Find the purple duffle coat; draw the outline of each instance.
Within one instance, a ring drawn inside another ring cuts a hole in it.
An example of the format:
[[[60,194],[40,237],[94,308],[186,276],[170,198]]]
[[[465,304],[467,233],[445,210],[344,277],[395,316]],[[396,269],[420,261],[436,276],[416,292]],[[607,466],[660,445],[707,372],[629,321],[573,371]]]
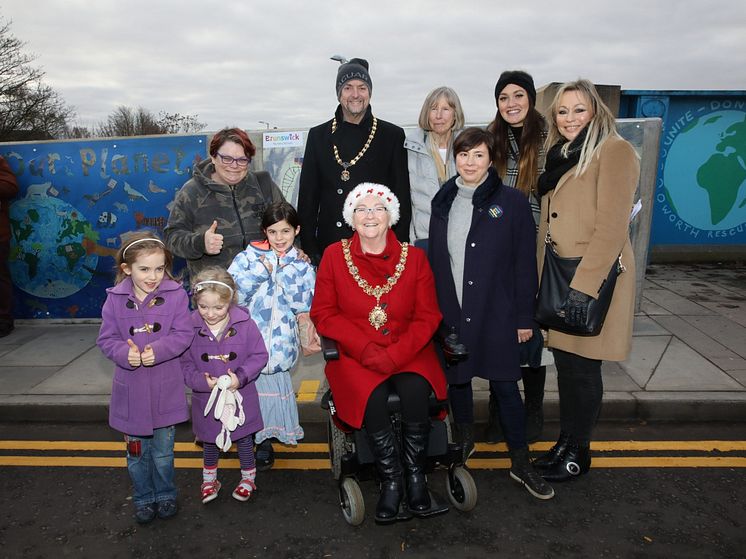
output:
[[[188,409],[179,357],[189,345],[194,334],[189,315],[187,294],[178,282],[165,278],[156,291],[150,294],[141,302],[134,297],[132,280],[128,277],[114,287],[107,289],[107,298],[102,309],[102,322],[97,343],[103,354],[115,363],[108,423],[113,428],[128,435],[151,436],[154,429],[181,423],[188,419]],[[128,339],[132,339],[141,351],[150,343],[155,355],[156,365],[131,367],[128,361]]]
[[[216,339],[196,310],[192,314],[192,325],[195,335],[190,349],[181,356],[181,363],[185,382],[192,390],[192,422],[194,433],[199,440],[213,442],[221,430],[220,420],[214,418],[214,404],[205,417],[204,410],[210,396],[211,392],[204,375],[205,371],[215,378],[227,374],[228,369],[234,372],[239,380],[239,392],[243,398],[245,422],[231,433],[231,439],[235,441],[259,431],[264,427],[260,411],[257,391],[254,381],[267,363],[268,356],[263,339],[255,323],[246,309],[235,305],[230,308],[228,323],[225,328],[221,339]]]

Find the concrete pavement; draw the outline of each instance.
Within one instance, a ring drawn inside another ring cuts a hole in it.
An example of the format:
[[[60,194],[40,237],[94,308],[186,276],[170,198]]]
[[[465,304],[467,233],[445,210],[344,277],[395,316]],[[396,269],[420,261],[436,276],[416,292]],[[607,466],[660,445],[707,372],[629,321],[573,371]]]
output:
[[[632,356],[623,363],[606,362],[603,366],[605,392],[601,420],[700,421],[721,420],[746,421],[746,268],[735,264],[656,264],[648,267],[640,313],[635,318]],[[74,421],[107,420],[113,365],[101,355],[95,344],[99,326],[95,321],[70,323],[37,320],[17,322],[15,331],[0,340],[0,421]],[[326,417],[318,402],[326,389],[321,356],[302,358],[293,374],[302,424],[325,421]],[[547,376],[545,411],[548,421],[558,417],[558,398],[555,368],[550,365]],[[487,412],[487,383],[478,379],[475,383],[476,419],[484,422]]]

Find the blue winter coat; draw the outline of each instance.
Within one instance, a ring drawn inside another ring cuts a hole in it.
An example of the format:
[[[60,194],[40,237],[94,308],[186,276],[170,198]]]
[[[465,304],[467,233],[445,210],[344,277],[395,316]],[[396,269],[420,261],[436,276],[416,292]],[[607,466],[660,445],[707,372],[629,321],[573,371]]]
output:
[[[537,285],[535,225],[528,200],[519,190],[503,185],[494,169],[490,168],[486,179],[474,192],[472,220],[465,247],[462,306],[458,303],[448,248],[447,230],[450,210],[458,190],[454,177],[448,181],[433,199],[429,235],[428,254],[434,274],[439,305],[443,316],[441,330],[447,333],[454,326],[469,352],[468,358],[457,366],[445,369],[449,384],[467,383],[475,376],[491,380],[518,380],[520,376],[518,329],[534,328],[534,310]]]
[[[299,258],[297,250],[292,247],[284,256],[278,257],[266,241],[251,244],[235,257],[228,270],[236,282],[238,293],[238,302],[249,310],[261,333],[270,357],[262,374],[272,374],[290,371],[297,361],[299,352],[299,341],[296,315],[310,310],[315,284],[315,272],[310,264]],[[272,271],[263,263],[263,259],[271,265]]]
[[[192,424],[195,435],[202,441],[214,442],[221,429],[221,422],[214,417],[214,404],[205,418],[204,411],[212,390],[204,377],[204,371],[216,378],[227,373],[229,368],[239,379],[239,392],[243,398],[245,422],[231,433],[231,439],[234,441],[259,431],[263,428],[257,392],[254,381],[267,361],[267,355],[261,335],[246,309],[233,305],[229,312],[229,320],[221,339],[216,339],[203,320],[198,311],[193,311],[191,324],[195,335],[189,350],[182,355],[181,360],[185,382],[192,390]]]
[[[103,354],[116,364],[112,386],[109,422],[111,427],[125,434],[150,437],[155,429],[186,421],[188,417],[188,408],[179,358],[194,337],[189,314],[187,294],[179,283],[165,278],[156,291],[150,294],[141,302],[134,297],[132,279],[126,278],[114,287],[107,289],[107,298],[102,309],[102,322],[97,342]],[[155,365],[131,367],[128,362],[128,339],[132,339],[142,352],[149,343],[153,349],[156,361]]]

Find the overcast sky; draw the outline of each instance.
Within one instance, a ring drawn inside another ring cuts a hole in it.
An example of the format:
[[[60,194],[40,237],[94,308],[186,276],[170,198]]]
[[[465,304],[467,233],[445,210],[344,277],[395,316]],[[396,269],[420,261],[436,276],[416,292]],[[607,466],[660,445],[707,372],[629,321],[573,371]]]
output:
[[[449,85],[459,92],[468,122],[487,122],[494,116],[494,85],[501,70],[521,68],[533,74],[537,85],[585,77],[597,83],[621,85],[623,89],[746,89],[746,1],[644,0],[605,1],[393,0],[348,1],[328,0],[161,1],[157,0],[3,0],[0,15],[12,22],[11,33],[27,43],[26,51],[38,55],[35,63],[46,71],[46,80],[78,113],[78,124],[89,127],[104,119],[117,105],[142,106],[150,110],[197,114],[210,131],[231,125],[260,130],[264,120],[279,128],[307,127],[329,119],[336,105],[334,86],[338,64],[328,59],[332,54],[368,58],[373,82],[372,108],[378,117],[403,125],[415,123],[425,95],[436,86]]]

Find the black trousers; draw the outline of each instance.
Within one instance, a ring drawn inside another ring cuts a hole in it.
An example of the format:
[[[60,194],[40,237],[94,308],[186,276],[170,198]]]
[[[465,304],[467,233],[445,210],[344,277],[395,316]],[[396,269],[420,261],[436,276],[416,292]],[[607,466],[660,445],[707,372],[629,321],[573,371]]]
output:
[[[603,384],[601,372],[601,360],[590,359],[582,356],[553,348],[554,359],[558,375],[558,383],[560,402],[560,422],[562,431],[569,434],[582,446],[587,446],[590,442],[593,429],[597,421],[601,407],[603,392]]]
[[[393,392],[398,394],[401,404],[401,415],[403,423],[422,423],[429,420],[429,399],[431,387],[428,381],[420,375],[415,373],[399,373],[390,377],[375,388],[368,399],[364,416],[364,424],[369,433],[374,433],[386,429],[391,425],[387,404],[389,394]]]
[[[490,391],[496,398],[499,404],[499,413],[500,421],[509,449],[517,449],[526,447],[525,410],[516,381],[494,381],[489,381]],[[449,396],[454,423],[474,423],[473,398],[472,383],[449,384]]]

